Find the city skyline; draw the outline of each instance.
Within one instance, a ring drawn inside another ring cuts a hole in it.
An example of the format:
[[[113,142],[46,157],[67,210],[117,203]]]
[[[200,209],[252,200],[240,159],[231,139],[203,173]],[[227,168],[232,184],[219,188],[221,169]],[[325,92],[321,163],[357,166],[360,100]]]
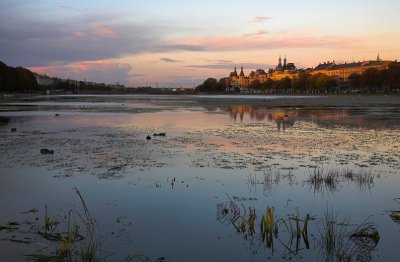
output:
[[[57,77],[108,83],[118,82],[130,86],[158,83],[188,86],[199,84],[208,77],[221,78],[231,71],[234,65],[243,66],[245,70],[275,67],[279,56],[286,56],[300,68],[315,67],[321,62],[334,60],[338,62],[372,60],[379,54],[383,60],[394,60],[400,57],[400,27],[397,16],[400,10],[400,2],[394,0],[376,1],[300,1],[279,3],[272,1],[158,1],[97,1],[93,3],[82,3],[78,1],[7,1],[0,2],[0,60],[12,66],[24,66],[34,71]]]

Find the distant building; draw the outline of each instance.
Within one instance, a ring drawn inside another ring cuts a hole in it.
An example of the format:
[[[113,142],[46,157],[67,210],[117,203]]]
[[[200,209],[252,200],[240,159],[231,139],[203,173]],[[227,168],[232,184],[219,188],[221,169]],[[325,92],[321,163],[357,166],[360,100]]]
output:
[[[312,70],[312,74],[316,74],[321,73],[331,76],[343,81],[347,81],[350,75],[354,73],[361,74],[368,69],[373,68],[380,70],[386,69],[389,67],[390,61],[384,61],[380,59],[379,54],[376,60],[373,60],[361,62],[356,62],[336,64],[335,61],[331,62],[327,62],[321,63],[316,67]]]
[[[269,69],[268,73],[263,69],[260,68],[254,71],[250,72],[249,76],[245,76],[242,66],[239,75],[237,72],[236,65],[233,72],[232,71],[226,81],[227,91],[239,90],[242,91],[248,91],[249,87],[256,81],[260,83],[265,83],[269,77],[274,80],[278,80],[282,79],[286,77],[293,78],[298,76],[299,72],[294,63],[287,63],[286,57],[284,58],[284,62],[282,65],[282,60],[280,56],[279,58],[278,65],[273,69]]]
[[[56,79],[55,78],[51,78],[48,76],[44,74],[45,75],[42,75],[35,73],[36,80],[39,85],[47,87],[52,85],[56,83]]]
[[[242,66],[241,69],[239,76],[237,73],[237,70],[235,65],[234,71],[230,73],[229,78],[227,80],[228,90],[230,86],[232,89],[232,91],[236,89],[238,89],[241,91],[248,88],[250,84],[250,79],[244,75],[243,68]]]
[[[287,77],[291,79],[298,76],[299,72],[294,63],[287,63],[287,60],[285,56],[284,61],[282,65],[282,60],[280,56],[279,58],[278,65],[273,69],[269,69],[268,73],[268,77],[272,79],[273,80],[280,80]]]

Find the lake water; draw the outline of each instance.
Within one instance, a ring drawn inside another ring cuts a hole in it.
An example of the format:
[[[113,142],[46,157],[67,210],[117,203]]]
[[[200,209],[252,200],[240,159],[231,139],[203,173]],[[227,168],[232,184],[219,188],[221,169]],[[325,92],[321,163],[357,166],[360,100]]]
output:
[[[400,97],[368,96],[120,96],[83,96],[66,96],[7,97],[0,100],[0,241],[1,261],[21,261],[68,256],[78,260],[80,252],[93,242],[95,260],[118,261],[197,261],[344,261],[396,261],[399,255],[400,217]],[[54,150],[54,154],[40,154],[43,148]],[[85,214],[84,206],[75,188],[80,193],[89,212]],[[68,230],[73,231],[73,238],[68,235]],[[153,136],[164,132],[166,136]]]

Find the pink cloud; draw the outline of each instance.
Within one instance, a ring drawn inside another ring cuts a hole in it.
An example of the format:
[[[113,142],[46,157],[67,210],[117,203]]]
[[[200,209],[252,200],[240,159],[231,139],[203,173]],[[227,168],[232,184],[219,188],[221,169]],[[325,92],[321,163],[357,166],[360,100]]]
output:
[[[92,23],[91,25],[96,31],[93,33],[96,35],[110,37],[116,37],[117,35],[117,31],[106,25],[101,23]]]
[[[262,36],[267,34],[267,31],[263,30],[264,29],[260,29],[256,31],[255,32],[243,34],[243,36],[248,37],[257,37]]]
[[[128,64],[124,63],[118,63],[110,61],[107,61],[100,60],[96,61],[87,61],[75,63],[70,66],[77,71],[82,72],[89,70],[96,69],[96,70],[105,72],[109,71],[113,69],[117,69],[130,70],[131,68],[132,67]]]
[[[282,33],[267,36],[265,31],[260,30],[253,33],[247,34],[240,36],[215,36],[200,38],[193,38],[181,39],[177,44],[201,46],[206,50],[211,51],[239,51],[284,48],[321,48],[342,49],[361,50],[367,48],[364,43],[366,42],[365,39],[354,37],[330,36],[313,36],[312,34],[303,32],[294,33],[290,34]]]
[[[160,62],[160,60],[148,60],[147,62],[151,64],[156,64]]]
[[[261,16],[255,16],[251,21],[251,22],[256,23],[262,22],[272,19],[271,17]]]
[[[124,63],[120,63],[109,61],[99,60],[97,61],[83,61],[71,64],[63,65],[52,66],[36,67],[31,67],[30,69],[35,72],[48,75],[54,77],[59,77],[65,79],[86,80],[95,82],[114,83],[118,82],[123,83],[129,83],[129,79],[131,78],[131,72],[132,68],[131,65]]]
[[[87,34],[84,32],[76,31],[78,32],[74,32],[73,35],[78,38],[84,38]]]

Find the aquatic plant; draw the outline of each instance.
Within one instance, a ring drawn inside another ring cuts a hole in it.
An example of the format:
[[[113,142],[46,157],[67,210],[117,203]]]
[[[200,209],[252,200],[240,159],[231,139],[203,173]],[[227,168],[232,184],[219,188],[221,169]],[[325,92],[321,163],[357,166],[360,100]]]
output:
[[[390,211],[389,212],[389,216],[392,220],[393,221],[398,224],[400,224],[400,211],[398,210],[392,210]],[[396,199],[392,199],[396,202],[400,204],[400,198],[394,198]]]
[[[370,189],[373,187],[374,183],[374,177],[375,177],[373,173],[364,171],[360,169],[358,172],[354,172],[353,170],[349,169],[345,169],[343,172],[343,177],[348,181],[354,182],[357,186],[360,191],[362,191],[365,189]]]
[[[79,196],[84,211],[82,216],[79,212],[78,214],[85,227],[84,241],[81,241],[80,244],[79,254],[81,258],[81,261],[89,262],[90,261],[95,261],[100,260],[102,251],[101,247],[102,241],[99,232],[99,228],[96,220],[91,214],[79,190],[74,186],[74,192]]]
[[[44,233],[47,233],[49,231],[53,231],[55,228],[59,223],[59,221],[57,221],[49,217],[47,207],[47,205],[45,205],[45,210],[44,223],[43,230],[44,228]]]
[[[379,242],[380,237],[378,231],[373,223],[365,221],[356,226],[349,224],[348,219],[340,221],[337,214],[335,216],[332,210],[326,210],[324,216],[321,221],[322,226],[319,228],[320,238],[318,245],[319,248],[326,261],[351,261],[353,257],[360,261],[368,261],[371,257],[371,252],[375,249]],[[356,229],[349,230],[354,227]]]
[[[339,180],[339,173],[337,170],[331,169],[325,169],[322,167],[318,167],[313,169],[308,178],[306,181],[309,184],[313,187],[315,192],[323,192],[325,188],[326,189],[330,192],[332,193],[336,191],[338,186]]]
[[[265,215],[263,215],[261,221],[260,225],[261,235],[263,240],[266,244],[268,248],[273,248],[273,233],[277,231],[275,227],[274,216],[274,208],[271,208],[267,207],[265,211]]]
[[[225,203],[217,204],[217,220],[222,223],[228,223],[233,225],[237,233],[242,236],[245,241],[249,241],[249,248],[253,253],[257,253],[260,246],[264,245],[266,249],[271,250],[273,256],[278,251],[282,258],[290,260],[296,257],[301,257],[301,250],[310,249],[309,230],[311,220],[316,222],[317,227],[312,231],[311,235],[315,241],[317,249],[325,261],[352,261],[352,259],[357,259],[357,261],[367,261],[371,256],[371,252],[375,249],[379,242],[380,236],[378,231],[374,224],[366,220],[358,225],[350,224],[348,219],[340,219],[338,214],[328,208],[319,220],[314,216],[308,214],[301,216],[299,212],[283,217],[276,216],[274,207],[266,207],[261,219],[257,219],[255,208],[251,207],[247,208],[241,203],[242,207],[235,201],[231,199]],[[315,234],[316,229],[320,234]]]
[[[298,255],[300,250],[305,248],[309,249],[308,231],[309,221],[314,220],[315,219],[308,214],[302,220],[298,214],[290,216],[286,219],[276,217],[274,207],[267,207],[264,214],[262,215],[261,220],[257,219],[255,208],[251,207],[248,208],[248,212],[242,203],[242,208],[233,200],[231,199],[225,203],[221,203],[217,204],[217,220],[221,223],[229,223],[233,225],[237,233],[243,236],[243,239],[250,240],[250,246],[255,248],[259,247],[261,243],[274,254],[275,250],[274,243],[276,240],[282,244],[279,249],[289,253],[284,256],[290,258]],[[304,245],[301,245],[301,240],[304,240]]]
[[[310,185],[314,190],[314,192],[320,192],[322,193],[326,191],[332,193],[337,191],[344,181],[355,183],[358,189],[361,191],[372,188],[374,184],[374,174],[363,170],[356,172],[351,169],[347,168],[343,170],[339,171],[335,169],[326,169],[323,167],[315,167],[309,174],[306,183]]]
[[[74,209],[75,210],[69,210],[68,215],[65,215],[65,221],[61,220],[60,221],[50,217],[48,212],[47,205],[45,207],[44,222],[43,227],[39,226],[36,233],[56,246],[56,250],[50,254],[31,254],[26,256],[28,260],[39,261],[79,261],[86,262],[99,261],[107,257],[105,253],[101,248],[102,242],[99,232],[99,228],[95,219],[90,213],[85,201],[77,187],[73,189],[80,199],[83,210],[82,214]],[[77,220],[75,219],[75,215],[80,218]],[[30,229],[35,228],[33,225]],[[61,230],[65,228],[65,232]]]

